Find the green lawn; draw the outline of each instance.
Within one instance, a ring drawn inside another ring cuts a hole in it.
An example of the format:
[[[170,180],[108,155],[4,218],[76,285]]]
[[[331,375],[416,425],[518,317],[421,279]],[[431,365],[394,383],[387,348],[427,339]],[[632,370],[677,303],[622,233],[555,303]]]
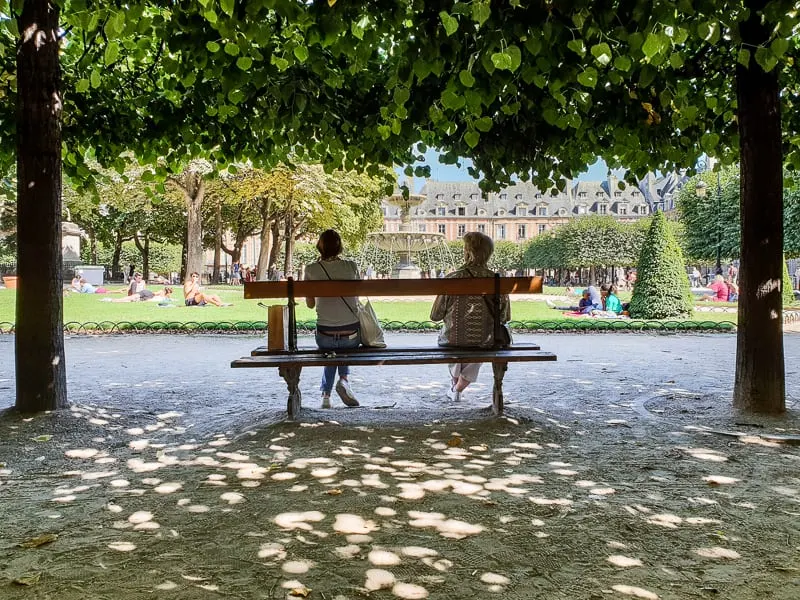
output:
[[[162,307],[154,302],[120,303],[102,302],[103,297],[119,298],[121,294],[97,295],[68,294],[64,299],[64,320],[74,328],[81,324],[99,325],[103,329],[109,329],[113,323],[158,323],[160,327],[179,328],[181,323],[207,323],[206,327],[219,323],[227,324],[259,322],[258,328],[266,318],[266,310],[258,306],[258,300],[243,300],[241,287],[214,286],[210,289],[226,302],[233,302],[233,307],[186,307],[181,302],[173,301],[169,307]],[[512,320],[521,322],[546,321],[546,325],[538,322],[537,327],[556,328],[566,327],[579,329],[600,327],[613,329],[626,326],[631,322],[594,319],[580,319],[565,317],[558,311],[548,308],[544,302],[537,300],[512,300]],[[416,322],[425,322],[429,320],[430,300],[408,300],[404,301],[374,301],[373,305],[380,319],[398,328],[401,323]],[[14,321],[16,290],[0,290],[0,329],[7,330]],[[693,322],[736,322],[736,313],[703,313],[697,312]],[[314,321],[314,313],[301,302],[296,309],[298,322]],[[268,300],[264,303],[279,304],[277,300]],[[654,324],[658,328],[662,328],[660,324]]]

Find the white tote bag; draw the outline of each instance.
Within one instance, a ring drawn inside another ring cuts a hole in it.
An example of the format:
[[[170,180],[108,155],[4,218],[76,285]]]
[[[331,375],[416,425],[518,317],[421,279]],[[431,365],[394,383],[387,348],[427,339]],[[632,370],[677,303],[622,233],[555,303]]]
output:
[[[358,315],[360,326],[360,333],[362,345],[370,347],[383,348],[387,346],[384,339],[384,334],[379,321],[369,299],[363,304],[359,303]]]

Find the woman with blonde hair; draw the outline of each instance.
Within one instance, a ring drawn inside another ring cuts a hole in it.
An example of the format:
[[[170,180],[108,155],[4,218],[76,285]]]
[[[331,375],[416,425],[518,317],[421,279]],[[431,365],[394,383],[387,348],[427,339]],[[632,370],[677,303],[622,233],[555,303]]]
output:
[[[504,324],[510,320],[510,303],[507,294],[500,297],[499,307],[495,306],[494,298],[489,296],[454,296],[442,295],[436,297],[431,310],[431,320],[444,322],[438,339],[439,346],[472,347],[493,347],[500,343],[508,343],[508,340],[496,340],[498,333],[495,327],[495,311],[499,310],[500,322]],[[460,268],[445,277],[450,278],[481,278],[494,277],[495,273],[486,266],[494,250],[491,238],[479,232],[469,232],[464,235],[464,263]],[[451,380],[447,394],[448,398],[454,401],[460,401],[462,393],[470,384],[476,381],[481,365],[480,363],[449,364]]]

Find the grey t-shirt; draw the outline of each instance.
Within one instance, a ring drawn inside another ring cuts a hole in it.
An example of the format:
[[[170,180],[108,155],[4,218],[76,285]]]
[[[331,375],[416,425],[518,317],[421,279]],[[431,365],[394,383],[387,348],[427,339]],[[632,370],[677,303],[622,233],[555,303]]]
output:
[[[358,307],[358,297],[349,296],[344,298],[336,297],[329,298],[321,297],[315,299],[318,325],[329,326],[344,326],[358,323],[357,311]],[[321,261],[324,266],[325,271],[319,262],[312,263],[306,266],[304,280],[359,280],[360,278],[357,266],[353,261],[338,259],[327,261]]]

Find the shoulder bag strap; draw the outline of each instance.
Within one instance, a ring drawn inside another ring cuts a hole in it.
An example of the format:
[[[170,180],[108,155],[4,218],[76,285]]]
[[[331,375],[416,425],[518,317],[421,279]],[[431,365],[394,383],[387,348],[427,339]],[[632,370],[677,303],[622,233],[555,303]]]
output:
[[[358,319],[358,315],[344,298],[340,296],[340,300],[345,304],[354,316]],[[318,261],[318,263],[325,273],[329,280],[333,280],[325,267],[322,263],[322,261]]]

